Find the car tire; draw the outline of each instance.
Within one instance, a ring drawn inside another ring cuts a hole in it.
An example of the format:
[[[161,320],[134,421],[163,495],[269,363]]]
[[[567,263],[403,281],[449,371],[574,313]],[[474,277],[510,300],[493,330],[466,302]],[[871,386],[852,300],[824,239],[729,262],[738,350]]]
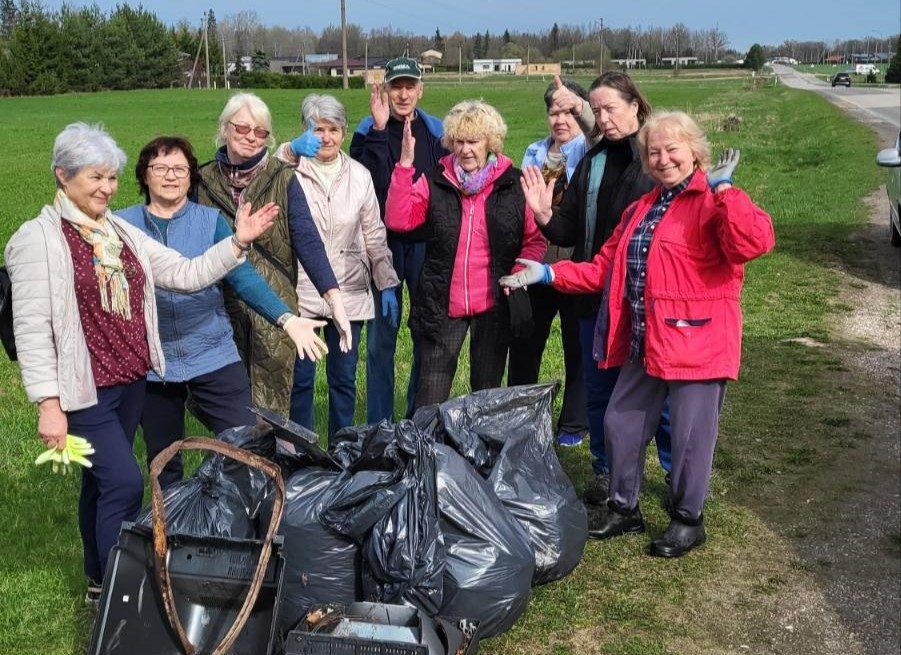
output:
[[[895,247],[901,247],[901,234],[898,230],[892,219],[891,215],[889,215],[889,223],[891,238],[891,245]],[[899,212],[901,212],[901,207],[899,207]]]

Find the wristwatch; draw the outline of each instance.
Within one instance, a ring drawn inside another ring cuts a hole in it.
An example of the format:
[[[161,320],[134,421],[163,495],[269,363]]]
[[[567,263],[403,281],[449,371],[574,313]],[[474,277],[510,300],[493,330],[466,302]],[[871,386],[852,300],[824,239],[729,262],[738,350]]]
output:
[[[250,251],[252,247],[252,243],[250,244],[244,244],[238,239],[236,235],[232,235],[232,240],[233,244],[242,252],[245,253]]]

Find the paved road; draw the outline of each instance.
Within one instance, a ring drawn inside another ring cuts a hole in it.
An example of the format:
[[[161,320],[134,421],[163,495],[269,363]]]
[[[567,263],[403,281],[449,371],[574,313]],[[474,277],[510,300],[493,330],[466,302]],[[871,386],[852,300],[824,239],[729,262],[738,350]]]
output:
[[[796,88],[815,91],[823,95],[836,104],[849,103],[876,119],[889,124],[896,131],[901,128],[901,88],[873,88],[853,85],[849,87],[840,86],[834,87],[813,75],[797,71],[793,68],[780,65],[773,65],[774,72],[784,84]]]

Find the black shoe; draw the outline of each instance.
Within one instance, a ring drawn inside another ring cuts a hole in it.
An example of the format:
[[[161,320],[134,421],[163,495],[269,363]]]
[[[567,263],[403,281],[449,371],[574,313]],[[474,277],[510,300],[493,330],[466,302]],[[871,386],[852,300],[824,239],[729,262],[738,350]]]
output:
[[[93,609],[98,609],[102,595],[102,584],[92,580],[89,578],[85,598],[85,602],[86,606]]]
[[[588,505],[605,506],[609,496],[610,478],[610,474],[597,474],[588,484],[583,494],[583,502]]]
[[[588,533],[589,538],[601,540],[624,535],[642,533],[646,530],[641,512],[638,506],[632,511],[624,511],[608,503],[608,511],[604,512],[597,521],[590,522]]]
[[[649,554],[654,556],[672,558],[680,557],[704,543],[706,538],[702,515],[697,521],[688,521],[683,518],[673,518],[663,535],[650,543]]]

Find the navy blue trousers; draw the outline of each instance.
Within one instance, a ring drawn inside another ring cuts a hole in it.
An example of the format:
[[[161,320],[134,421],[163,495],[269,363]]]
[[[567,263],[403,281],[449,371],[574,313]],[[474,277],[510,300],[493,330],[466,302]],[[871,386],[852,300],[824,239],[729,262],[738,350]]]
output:
[[[388,317],[381,316],[381,293],[373,287],[375,306],[375,318],[367,322],[366,378],[367,382],[367,423],[374,424],[383,419],[394,422],[395,365],[396,347],[399,328],[391,325]],[[398,304],[403,308],[403,284],[406,283],[409,299],[414,295],[425,257],[425,243],[404,241],[397,237],[388,235],[388,244],[392,254],[393,265],[402,284],[397,290]],[[421,350],[419,344],[413,339],[413,359],[406,397],[406,409],[407,417],[412,415],[421,367]]]
[[[330,442],[339,429],[353,425],[356,400],[356,379],[359,344],[363,321],[351,321],[352,347],[346,354],[339,349],[340,335],[333,322],[329,321],[324,329],[326,345],[329,351],[325,358],[328,387],[328,438]],[[307,358],[295,358],[294,377],[291,396],[290,419],[308,429],[314,430],[314,417],[315,379],[316,363]]]
[[[87,577],[98,583],[102,581],[109,552],[117,542],[122,522],[135,520],[140,510],[144,487],[142,474],[132,450],[134,438],[144,404],[145,382],[143,379],[127,384],[97,389],[98,403],[92,407],[67,413],[69,434],[85,437],[94,447],[95,453],[89,456],[93,467],[83,469],[79,508],[79,522],[84,551],[84,570]]]
[[[147,451],[147,462],[148,470],[153,459],[170,444],[185,437],[185,407],[189,394],[192,401],[192,410],[206,427],[217,434],[229,428],[256,424],[256,417],[248,408],[252,404],[249,378],[243,363],[239,361],[183,382],[148,382],[146,397],[141,423]],[[170,460],[158,478],[162,489],[181,480],[183,476],[183,463],[180,453]]]

